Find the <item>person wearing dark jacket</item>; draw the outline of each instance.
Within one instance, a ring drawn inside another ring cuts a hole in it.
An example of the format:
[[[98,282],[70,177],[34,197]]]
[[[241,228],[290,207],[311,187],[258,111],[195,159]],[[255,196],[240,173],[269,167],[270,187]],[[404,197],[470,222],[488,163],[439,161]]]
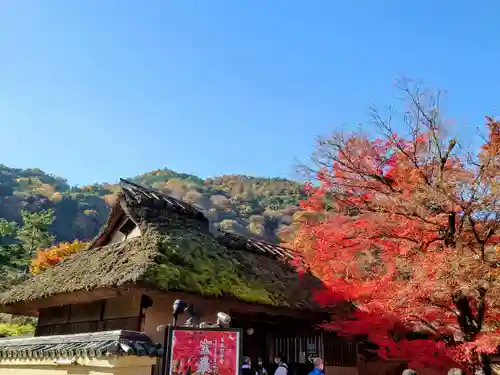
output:
[[[257,375],[266,375],[268,374],[263,362],[262,358],[259,357],[257,360],[257,365],[256,369]]]
[[[241,375],[257,375],[257,372],[253,369],[252,368],[251,364],[251,360],[249,357],[245,356],[243,359],[243,364],[241,368]]]

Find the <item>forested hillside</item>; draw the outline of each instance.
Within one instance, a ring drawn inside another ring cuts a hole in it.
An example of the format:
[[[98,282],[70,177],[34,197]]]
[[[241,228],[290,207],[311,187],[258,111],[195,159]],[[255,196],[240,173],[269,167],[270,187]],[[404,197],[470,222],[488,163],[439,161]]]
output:
[[[292,181],[276,178],[267,179],[240,175],[219,176],[205,180],[192,175],[161,169],[129,178],[137,183],[156,188],[170,195],[194,204],[203,210],[214,226],[225,230],[256,237],[265,238],[271,241],[277,241],[277,232],[291,223],[293,214],[297,211],[297,205],[303,194],[300,185]],[[89,240],[96,234],[104,222],[111,204],[119,187],[115,184],[95,184],[77,187],[69,185],[65,179],[45,173],[39,169],[18,169],[0,165],[0,217],[7,221],[21,223],[21,211],[36,212],[53,208],[55,219],[50,227],[50,232],[55,235],[55,241]]]
[[[119,188],[117,184],[95,184],[84,186],[70,186],[64,178],[51,175],[39,169],[18,169],[0,165],[0,291],[33,273],[58,262],[61,258],[81,249],[85,243],[96,235],[105,221]],[[303,191],[298,183],[284,179],[274,178],[269,179],[238,175],[219,176],[205,180],[195,176],[162,169],[127,178],[137,183],[155,188],[179,199],[192,203],[202,210],[215,228],[276,242],[280,231],[289,227],[298,208],[297,204],[303,197]],[[0,314],[0,336],[29,334],[33,332],[33,321],[28,318],[14,318]]]

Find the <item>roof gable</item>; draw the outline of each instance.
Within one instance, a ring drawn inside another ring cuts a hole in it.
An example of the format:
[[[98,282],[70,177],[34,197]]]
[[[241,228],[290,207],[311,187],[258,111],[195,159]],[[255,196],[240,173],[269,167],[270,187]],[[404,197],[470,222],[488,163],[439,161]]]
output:
[[[206,227],[208,230],[209,221],[202,212],[192,205],[167,195],[155,189],[147,188],[124,179],[120,179],[123,197],[125,197],[131,209],[149,208],[151,210],[165,210],[173,214],[179,215],[187,219],[191,219],[198,222],[202,227]]]
[[[291,251],[279,245],[219,230],[215,231],[211,228],[210,222],[201,211],[191,204],[169,196],[155,189],[145,187],[124,179],[120,179],[122,191],[111,211],[107,221],[100,233],[91,244],[90,248],[107,245],[114,232],[118,229],[124,214],[139,226],[147,225],[160,231],[169,225],[168,221],[161,223],[161,219],[181,220],[186,226],[203,231],[211,231],[221,244],[235,249],[270,255],[274,257],[284,257],[293,258]]]

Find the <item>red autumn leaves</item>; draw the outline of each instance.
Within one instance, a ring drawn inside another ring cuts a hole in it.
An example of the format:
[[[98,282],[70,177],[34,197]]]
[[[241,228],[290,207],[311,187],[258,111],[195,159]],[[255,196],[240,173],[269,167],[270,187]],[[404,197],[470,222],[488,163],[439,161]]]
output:
[[[455,362],[466,368],[484,353],[495,353],[500,342],[500,301],[498,276],[500,269],[498,254],[500,243],[500,124],[488,118],[482,147],[475,155],[468,154],[458,147],[457,140],[446,135],[436,102],[404,86],[403,90],[408,97],[410,105],[403,115],[403,135],[396,134],[393,123],[374,110],[373,118],[377,126],[378,138],[365,133],[337,134],[319,142],[318,151],[315,155],[317,183],[308,185],[309,198],[301,204],[307,218],[302,220],[292,244],[315,275],[322,279],[328,290],[317,297],[325,304],[342,298],[353,302],[357,308],[354,319],[333,317],[329,326],[346,334],[368,335],[368,340],[378,345],[378,355],[408,360],[415,366],[447,367]]]

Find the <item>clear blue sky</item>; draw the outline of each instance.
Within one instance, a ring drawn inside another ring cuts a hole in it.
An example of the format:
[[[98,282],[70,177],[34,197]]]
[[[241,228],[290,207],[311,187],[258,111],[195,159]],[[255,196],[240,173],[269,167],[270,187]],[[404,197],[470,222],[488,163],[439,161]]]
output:
[[[305,160],[314,148],[314,136],[328,134],[341,124],[355,124],[367,118],[366,109],[373,102],[383,105],[393,103],[397,95],[390,83],[403,73],[449,91],[447,109],[466,134],[482,121],[485,114],[497,114],[500,97],[500,4],[498,0],[470,1],[432,0],[410,1],[393,0],[375,1],[212,0],[142,1],[112,0],[18,0],[0,2],[0,163],[15,167],[37,167],[66,178],[73,184],[109,181],[163,167],[204,176],[233,173],[293,177],[295,160]]]

